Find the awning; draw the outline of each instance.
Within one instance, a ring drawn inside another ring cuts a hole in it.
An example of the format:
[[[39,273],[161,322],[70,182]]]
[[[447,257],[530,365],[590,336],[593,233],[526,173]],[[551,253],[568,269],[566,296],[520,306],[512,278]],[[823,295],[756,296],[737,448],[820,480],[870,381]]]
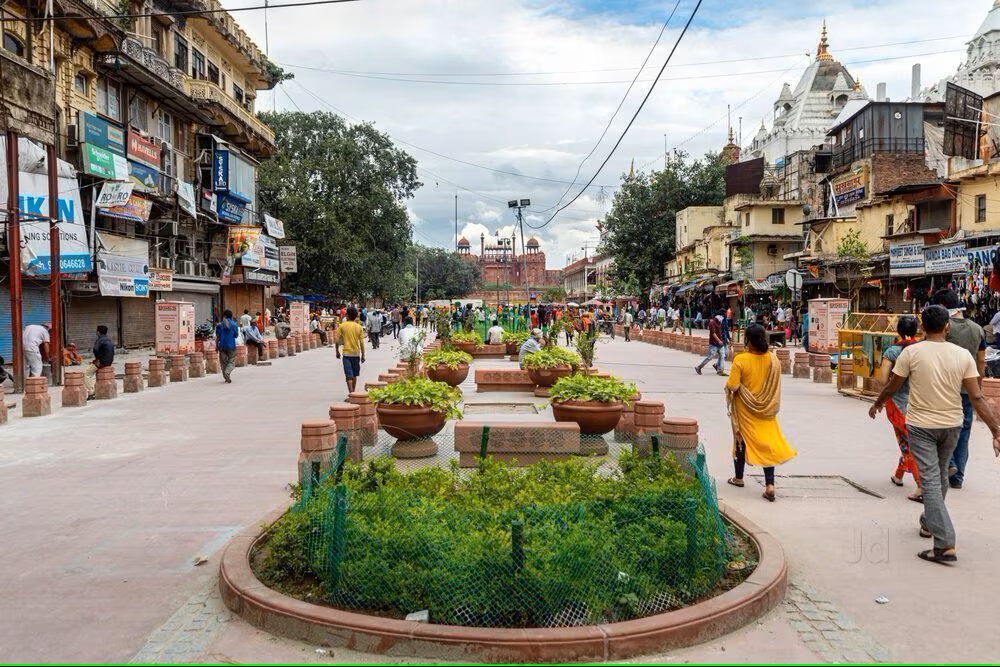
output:
[[[716,286],[715,291],[718,294],[726,294],[730,286],[736,286],[740,281],[729,281]]]
[[[682,294],[696,287],[698,282],[690,282],[683,285],[677,290],[676,294]]]
[[[757,292],[773,292],[774,288],[766,281],[760,281],[752,279],[748,281],[748,286],[752,291]]]

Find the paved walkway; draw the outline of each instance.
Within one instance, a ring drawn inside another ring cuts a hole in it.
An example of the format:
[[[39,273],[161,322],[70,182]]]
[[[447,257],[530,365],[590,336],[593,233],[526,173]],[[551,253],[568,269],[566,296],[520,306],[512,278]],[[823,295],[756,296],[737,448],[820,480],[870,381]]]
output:
[[[21,419],[0,428],[0,507],[4,507],[5,539],[0,543],[1,585],[6,603],[0,609],[0,661],[326,662],[384,662],[383,657],[313,646],[269,636],[228,615],[215,593],[218,557],[228,538],[288,500],[287,483],[294,479],[300,421],[323,416],[329,403],[347,394],[333,350],[316,350],[265,367],[238,369],[232,386],[213,376],[34,419]],[[834,395],[834,388],[786,378],[780,421],[799,456],[779,472],[777,503],[766,503],[756,482],[741,490],[724,484],[730,472],[728,427],[719,377],[694,375],[697,356],[619,339],[598,347],[597,366],[636,379],[645,397],[665,400],[670,415],[698,417],[721,497],[779,537],[790,559],[792,587],[785,603],[758,623],[707,644],[632,662],[983,661],[1000,654],[994,620],[1000,616],[994,565],[1000,554],[995,513],[1000,499],[1000,466],[991,455],[986,427],[976,425],[966,487],[949,497],[959,536],[960,563],[952,569],[922,562],[913,555],[928,544],[916,535],[917,506],[889,482],[897,451],[888,424],[868,420],[866,403]],[[391,343],[371,355],[363,373],[368,380],[390,364]],[[860,492],[852,483],[884,497]]]

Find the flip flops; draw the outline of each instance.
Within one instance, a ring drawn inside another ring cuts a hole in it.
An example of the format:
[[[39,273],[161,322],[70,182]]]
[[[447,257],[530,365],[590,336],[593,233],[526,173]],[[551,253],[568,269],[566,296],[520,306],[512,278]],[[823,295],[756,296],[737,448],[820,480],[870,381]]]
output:
[[[917,554],[918,557],[927,561],[945,565],[957,562],[957,556],[952,549],[941,549],[936,548],[928,550],[922,551]],[[953,553],[945,553],[949,551]]]
[[[744,481],[740,479],[734,478],[727,479],[727,483],[734,486],[742,489],[745,485]]]
[[[890,477],[890,479],[891,483],[898,487],[900,487],[904,486],[903,481],[893,476],[894,477]]]
[[[765,490],[762,494],[762,497],[770,502],[775,502],[776,498],[775,493],[773,492],[769,492]]]

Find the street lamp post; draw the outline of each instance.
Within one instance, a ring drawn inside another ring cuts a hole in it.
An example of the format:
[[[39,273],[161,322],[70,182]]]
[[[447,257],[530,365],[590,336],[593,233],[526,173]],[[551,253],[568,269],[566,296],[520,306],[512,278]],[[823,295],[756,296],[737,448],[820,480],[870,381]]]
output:
[[[531,205],[530,199],[522,199],[518,200],[512,200],[508,201],[508,207],[514,210],[518,221],[521,238],[523,269],[525,284],[525,295],[530,303],[530,290],[528,282],[527,262],[527,258],[525,245],[524,232],[523,209]]]

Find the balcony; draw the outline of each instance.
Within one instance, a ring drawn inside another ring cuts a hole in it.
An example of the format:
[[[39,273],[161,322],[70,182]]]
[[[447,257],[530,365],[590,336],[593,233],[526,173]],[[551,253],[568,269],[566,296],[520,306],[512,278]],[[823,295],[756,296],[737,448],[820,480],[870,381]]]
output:
[[[231,141],[256,157],[268,157],[276,152],[274,132],[252,113],[248,111],[216,84],[209,81],[189,79],[187,83],[191,98],[208,109],[213,116],[212,124]]]
[[[914,154],[924,154],[926,147],[925,138],[895,139],[882,139],[874,138],[849,143],[835,148],[833,159],[833,170],[847,166],[859,160],[868,158],[877,153]]]
[[[192,15],[189,20],[205,20],[225,42],[249,61],[258,71],[259,88],[270,89],[277,83],[265,63],[267,59],[263,52],[250,38],[230,13],[226,12],[222,4],[217,0],[175,0],[175,4],[182,10],[211,12],[203,15]]]
[[[51,144],[55,142],[55,124],[52,111],[55,103],[55,88],[54,79],[47,70],[31,65],[25,60],[4,50],[0,50],[0,68],[5,74],[5,85],[0,91],[0,107],[6,109],[8,127],[20,135],[42,143]]]

